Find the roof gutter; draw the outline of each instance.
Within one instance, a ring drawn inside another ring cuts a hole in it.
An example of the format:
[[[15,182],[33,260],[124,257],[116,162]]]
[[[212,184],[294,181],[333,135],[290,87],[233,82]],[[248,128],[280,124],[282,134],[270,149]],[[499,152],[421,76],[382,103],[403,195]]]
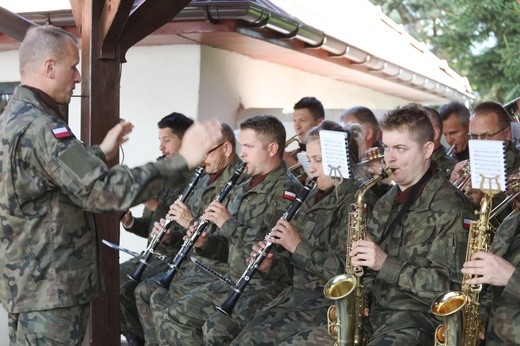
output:
[[[211,22],[216,22],[222,20],[238,20],[243,21],[254,27],[261,28],[266,28],[278,33],[284,37],[301,41],[309,48],[325,50],[331,58],[346,58],[358,65],[366,67],[372,72],[381,74],[385,77],[397,80],[406,83],[430,93],[433,93],[452,100],[466,101],[475,98],[469,90],[457,90],[445,84],[374,55],[327,34],[320,30],[300,22],[295,18],[285,15],[282,10],[277,10],[273,5],[264,1],[255,2],[245,1],[193,1],[178,14],[174,21],[187,20],[198,20],[205,19]],[[447,74],[452,75],[457,74],[449,68],[447,64],[443,69]]]

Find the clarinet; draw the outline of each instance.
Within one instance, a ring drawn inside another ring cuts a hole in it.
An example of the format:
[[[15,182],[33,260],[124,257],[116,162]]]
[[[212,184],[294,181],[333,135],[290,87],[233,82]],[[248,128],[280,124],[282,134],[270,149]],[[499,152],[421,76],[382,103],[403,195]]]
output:
[[[233,287],[225,302],[220,306],[216,306],[217,310],[227,315],[231,315],[233,309],[239,298],[247,286],[251,278],[255,274],[265,258],[270,251],[274,244],[268,241],[270,233],[265,238],[267,243],[266,245],[254,260],[249,263],[246,269],[235,285]],[[291,204],[286,212],[282,216],[280,219],[290,221],[299,209],[311,191],[316,185],[315,179],[311,179],[304,187]]]
[[[145,250],[139,261],[140,263],[131,273],[127,274],[127,277],[134,282],[139,283],[142,275],[146,267],[149,263],[148,262],[153,255],[155,251],[163,237],[166,232],[168,226],[172,221],[167,219],[165,223],[160,230],[151,240],[148,246]],[[176,200],[185,203],[204,171],[204,167],[198,166],[195,171],[190,180],[182,192]]]
[[[197,240],[204,230],[209,226],[210,222],[200,215],[196,223],[197,225],[191,237],[185,240],[179,251],[169,265],[168,263],[169,269],[157,282],[162,288],[168,289],[178,269],[185,260]],[[241,163],[235,170],[233,174],[227,183],[215,198],[215,201],[222,203],[237,182],[242,173],[245,171],[246,163]]]

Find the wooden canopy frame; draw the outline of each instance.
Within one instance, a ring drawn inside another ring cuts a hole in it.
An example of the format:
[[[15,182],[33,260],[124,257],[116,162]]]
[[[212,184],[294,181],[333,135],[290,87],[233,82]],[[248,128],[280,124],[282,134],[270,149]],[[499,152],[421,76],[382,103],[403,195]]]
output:
[[[109,129],[119,122],[120,104],[120,64],[125,62],[125,56],[128,49],[174,18],[191,0],[70,0],[75,22],[81,36],[82,97],[81,102],[81,138],[87,145],[100,144]],[[100,246],[100,262],[102,278],[102,289],[99,296],[91,304],[91,316],[88,333],[83,345],[116,345],[120,344],[119,297],[119,255],[113,251]],[[17,40],[22,41],[28,28],[35,24],[18,15],[0,7],[0,31]],[[119,217],[114,214],[105,214],[96,216],[96,226],[100,237],[119,244]],[[115,165],[120,158],[116,157],[109,165]]]

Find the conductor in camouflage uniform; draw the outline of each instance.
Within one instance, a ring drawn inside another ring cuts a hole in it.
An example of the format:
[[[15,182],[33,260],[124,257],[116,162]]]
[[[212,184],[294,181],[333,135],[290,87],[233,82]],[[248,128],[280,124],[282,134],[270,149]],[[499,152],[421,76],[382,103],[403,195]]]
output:
[[[203,216],[217,225],[218,229],[214,235],[199,238],[194,246],[209,254],[224,241],[229,243],[226,277],[235,283],[245,270],[252,246],[265,237],[289,206],[291,201],[302,186],[289,171],[282,159],[285,141],[285,130],[282,123],[271,115],[251,117],[240,124],[239,142],[241,146],[240,157],[247,165],[246,172],[250,177],[233,192],[227,207],[215,201],[208,206]],[[260,307],[272,299],[284,288],[290,284],[292,277],[292,269],[286,257],[279,256],[268,273],[261,273],[253,276],[235,307],[233,325],[215,340],[204,340],[203,325],[212,315],[220,314],[214,307],[223,303],[230,291],[228,284],[209,276],[206,284],[192,290],[185,295],[166,302],[153,294],[151,298],[151,307],[155,326],[159,339],[159,344],[170,345],[225,344],[227,340],[231,340],[239,333],[243,323]]]
[[[195,125],[186,133],[185,144],[181,146],[180,155],[132,169],[123,166],[107,167],[105,161],[114,158],[132,127],[132,123],[122,122],[111,129],[101,144],[87,149],[72,133],[59,111],[58,103],[67,104],[80,77],[77,67],[79,56],[75,38],[67,32],[52,26],[39,26],[29,29],[19,51],[21,81],[0,118],[0,135],[2,139],[0,154],[1,175],[0,194],[0,301],[8,313],[10,343],[14,345],[58,344],[80,345],[85,335],[89,312],[89,303],[97,294],[100,284],[99,264],[97,260],[96,228],[93,212],[125,210],[158,194],[168,179],[190,175],[188,171],[202,161],[204,154],[222,140],[217,122]]]
[[[321,124],[311,129],[305,139],[311,174],[316,180],[317,188],[310,193],[300,210],[291,223],[280,219],[272,231],[271,242],[282,246],[292,254],[290,258],[294,268],[293,284],[282,291],[275,299],[259,309],[252,320],[244,327],[232,345],[278,345],[283,342],[293,343],[297,345],[307,345],[319,342],[309,334],[318,326],[326,332],[327,326],[327,309],[333,303],[324,297],[323,290],[328,280],[337,275],[345,272],[346,244],[349,226],[349,216],[360,181],[353,177],[344,180],[336,187],[322,165],[322,155],[319,130],[345,131],[340,125],[330,120],[324,120]],[[352,168],[359,160],[359,144],[353,140],[353,136],[349,132],[348,137],[349,156]],[[225,321],[230,318],[218,314],[219,321],[214,321],[213,332],[225,325]],[[272,255],[268,254],[259,270],[264,272],[272,260]],[[366,197],[370,210],[375,202],[375,196],[369,191]],[[320,341],[331,344],[333,340],[326,336]],[[266,244],[262,242],[254,250],[260,250]]]
[[[352,264],[368,267],[364,284],[371,294],[370,312],[367,327],[373,330],[367,332],[369,339],[368,345],[432,345],[435,328],[442,322],[429,313],[430,304],[438,296],[448,290],[460,289],[462,277],[460,270],[465,258],[467,237],[464,220],[474,216],[472,204],[445,178],[444,173],[434,169],[430,164],[433,150],[433,129],[426,113],[419,105],[411,104],[391,110],[381,121],[383,133],[382,139],[386,165],[393,170],[392,178],[396,185],[376,203],[372,216],[368,222],[367,230],[371,239],[356,241],[351,252]]]
[[[205,168],[206,174],[196,186],[192,194],[185,204],[179,201],[172,204],[167,217],[187,229],[194,220],[196,215],[202,215],[204,210],[224,187],[227,183],[240,163],[235,151],[236,141],[233,130],[226,123],[221,123],[224,140],[223,144],[209,152],[202,164]],[[138,311],[134,311],[141,323],[139,327],[142,331],[147,344],[157,344],[157,337],[152,319],[152,313],[150,309],[150,296],[157,290],[161,291],[165,301],[171,302],[174,296],[187,294],[191,290],[206,283],[209,277],[206,272],[196,266],[190,260],[185,260],[176,273],[169,288],[163,288],[156,283],[164,276],[166,270],[152,278],[144,281],[137,287],[135,297]],[[225,272],[228,251],[227,242],[221,248],[211,253],[203,254],[205,263],[220,271]],[[206,230],[209,235],[216,227],[213,223]],[[163,219],[160,224],[156,223],[154,230],[155,233],[162,227]]]
[[[462,270],[464,274],[480,276],[466,281],[469,284],[491,284],[492,298],[491,308],[489,313],[485,339],[486,346],[515,345],[520,345],[520,215],[520,202],[517,198],[516,205],[516,210],[501,223],[495,234],[488,253],[478,252],[473,255],[470,261],[466,262]]]
[[[125,212],[122,218],[121,223],[125,230],[144,238],[149,238],[155,222],[159,220],[167,214],[169,207],[178,197],[184,187],[185,181],[178,179],[171,179],[158,196],[144,203],[143,213],[141,217],[134,217],[130,211]],[[135,304],[134,293],[137,283],[129,279],[128,275],[132,273],[140,264],[140,258],[132,258],[120,264],[120,312],[121,332],[130,344],[145,344],[142,340],[142,332],[134,332],[140,329],[140,324]],[[162,118],[158,123],[161,156],[158,160],[177,153],[180,148],[185,131],[193,124],[193,120],[180,113],[174,112]],[[153,256],[148,260],[148,264],[140,277],[135,279],[142,280],[153,276],[168,269],[166,264],[170,261],[181,246],[184,233],[182,227],[176,223],[171,223],[169,233],[164,236],[154,252],[167,257],[163,260],[157,256]]]

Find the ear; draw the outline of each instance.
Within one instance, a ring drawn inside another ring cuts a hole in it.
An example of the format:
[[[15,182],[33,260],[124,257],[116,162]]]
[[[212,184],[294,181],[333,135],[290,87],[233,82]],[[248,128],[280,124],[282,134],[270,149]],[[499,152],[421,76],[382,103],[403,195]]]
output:
[[[366,127],[365,130],[365,140],[370,139],[372,139],[374,135],[374,129],[371,127]]]
[[[440,129],[438,128],[434,128],[434,140],[436,140],[440,138],[442,134],[441,133]]]
[[[269,157],[274,157],[278,155],[278,151],[279,147],[278,143],[274,142],[272,142],[268,144],[268,151]]]
[[[49,58],[44,61],[44,63],[45,73],[48,78],[54,79],[55,77],[55,69],[56,63],[54,59],[50,58]]]
[[[507,141],[510,141],[512,138],[512,131],[510,126],[504,130],[504,134]]]
[[[224,153],[226,157],[230,157],[233,153],[233,151],[232,144],[230,142],[226,141],[223,145]]]
[[[431,141],[427,142],[423,145],[423,154],[425,158],[429,158],[432,156],[434,149],[434,143]]]

